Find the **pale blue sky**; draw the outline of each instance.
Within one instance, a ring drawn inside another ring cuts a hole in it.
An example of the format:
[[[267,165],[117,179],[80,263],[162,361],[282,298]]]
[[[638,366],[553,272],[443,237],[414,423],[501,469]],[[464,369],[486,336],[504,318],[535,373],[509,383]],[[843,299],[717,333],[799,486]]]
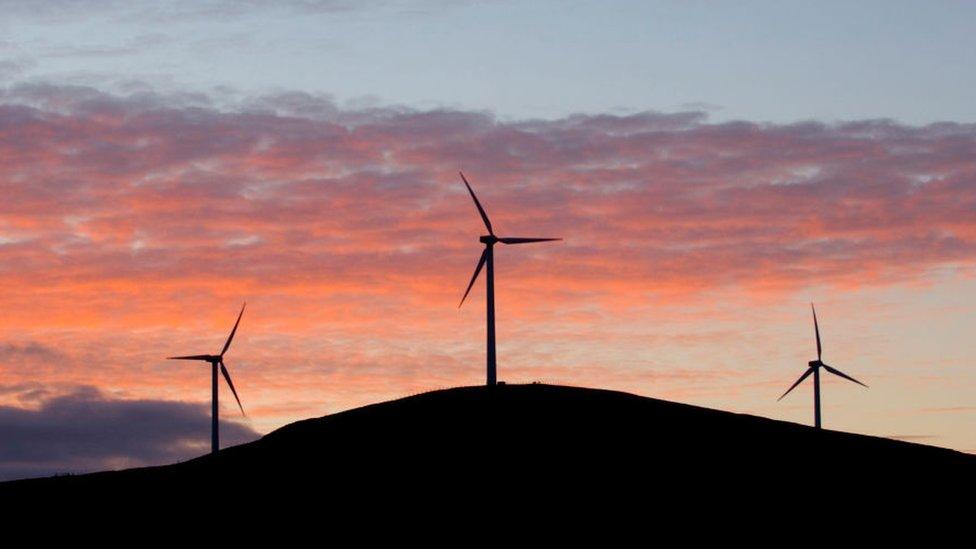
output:
[[[916,125],[943,120],[976,122],[976,104],[970,99],[976,79],[976,3],[883,1],[843,2],[790,2],[532,1],[302,2],[291,8],[269,2],[170,2],[161,8],[104,0],[39,4],[0,0],[0,82],[40,79],[89,82],[104,86],[134,77],[164,88],[205,91],[224,85],[247,95],[283,89],[329,94],[342,101],[490,110],[505,118],[557,117],[576,112],[670,111],[708,107],[714,120],[739,119],[774,121],[892,118]]]

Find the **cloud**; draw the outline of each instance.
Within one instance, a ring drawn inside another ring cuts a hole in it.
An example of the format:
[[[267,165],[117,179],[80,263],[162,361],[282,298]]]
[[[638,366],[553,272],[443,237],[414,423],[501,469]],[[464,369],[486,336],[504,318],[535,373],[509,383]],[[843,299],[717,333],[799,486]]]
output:
[[[841,290],[924,283],[949,274],[972,277],[976,256],[976,125],[951,123],[911,126],[883,120],[796,124],[712,123],[705,112],[576,115],[554,120],[501,121],[489,112],[338,105],[327,96],[294,92],[235,100],[198,94],[165,94],[143,84],[126,93],[37,82],[0,89],[0,280],[3,329],[19,335],[0,362],[5,383],[90,384],[153,399],[207,393],[207,380],[198,368],[164,362],[163,356],[218,351],[244,298],[250,305],[228,362],[245,406],[255,405],[257,430],[434,386],[464,385],[482,379],[484,292],[476,288],[461,311],[455,307],[477,261],[481,222],[456,173],[464,169],[501,234],[564,237],[563,243],[498,249],[499,350],[507,381],[537,379],[657,392],[732,383],[714,372],[729,370],[731,352],[765,361],[775,343],[740,337],[743,324],[718,317],[708,297],[723,293],[776,299],[814,286]],[[40,341],[69,355],[20,367],[30,341]],[[677,319],[665,306],[677,303],[695,313]]]
[[[64,354],[54,348],[35,341],[28,341],[24,342],[0,342],[0,363],[24,360],[30,361],[43,360],[47,360],[60,361],[64,359]]]
[[[144,23],[149,22],[170,22],[193,17],[205,17],[214,22],[220,22],[250,14],[265,12],[282,12],[306,15],[344,13],[378,9],[388,9],[413,12],[418,11],[418,4],[393,0],[288,0],[282,1],[260,0],[169,0],[162,2],[129,2],[118,0],[49,0],[40,4],[26,0],[0,0],[0,7],[8,16],[43,23],[60,23],[100,17],[107,17]],[[456,2],[436,0],[428,0],[423,6],[448,6]]]
[[[22,383],[7,385],[0,385],[0,396],[8,399],[11,397],[24,406],[32,406],[51,397],[54,392],[52,388],[36,382],[26,382]]]
[[[0,58],[0,85],[6,81],[12,81],[20,76],[29,69],[33,68],[37,63],[31,59],[23,56],[19,56],[16,58]],[[0,42],[0,53],[3,53],[3,42]]]
[[[951,414],[958,413],[967,413],[976,412],[976,406],[957,406],[953,407],[926,408],[919,410],[924,413],[947,413]]]
[[[83,45],[75,44],[60,46],[49,46],[38,52],[38,56],[48,58],[79,58],[83,57],[94,58],[111,58],[131,55],[145,52],[170,42],[172,38],[160,33],[152,33],[135,36],[127,39],[121,43],[108,45],[104,44],[93,44]]]
[[[68,393],[43,399],[36,408],[0,406],[0,438],[5,442],[0,448],[0,480],[65,473],[75,473],[169,463],[194,457],[208,452],[210,423],[208,406],[204,404],[156,400],[131,400],[114,398],[93,387],[77,387]],[[231,445],[253,440],[259,436],[250,427],[234,421],[221,421],[221,445]]]
[[[793,287],[814,282],[855,285],[904,280],[941,266],[971,265],[976,257],[975,125],[945,123],[916,128],[887,121],[777,125],[741,122],[709,124],[703,112],[578,116],[552,121],[500,122],[487,113],[383,108],[344,110],[326,98],[294,93],[260,98],[227,111],[200,99],[141,92],[121,97],[82,87],[23,85],[7,89],[0,110],[1,153],[8,167],[2,183],[6,196],[3,256],[20,272],[61,277],[59,258],[71,257],[70,275],[76,280],[219,277],[286,284],[310,271],[328,269],[333,278],[367,281],[397,265],[397,277],[420,279],[433,257],[452,262],[458,229],[477,230],[455,180],[457,167],[465,168],[503,231],[538,231],[565,237],[558,276],[570,279],[564,288],[588,287],[606,293],[653,278],[660,289],[737,285]],[[204,259],[217,251],[239,261],[209,262]],[[552,252],[542,246],[515,260]]]

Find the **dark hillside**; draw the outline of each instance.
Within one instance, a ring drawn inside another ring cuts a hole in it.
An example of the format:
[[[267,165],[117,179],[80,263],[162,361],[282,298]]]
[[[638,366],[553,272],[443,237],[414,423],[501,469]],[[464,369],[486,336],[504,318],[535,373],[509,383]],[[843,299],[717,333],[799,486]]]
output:
[[[518,496],[513,503],[524,497],[566,503],[585,496],[586,506],[598,503],[590,495],[631,498],[712,494],[724,498],[752,498],[767,493],[777,501],[809,501],[810,496],[798,487],[816,486],[817,494],[849,492],[872,497],[906,497],[909,493],[955,489],[973,480],[976,464],[974,456],[945,449],[880,438],[816,429],[796,424],[690,406],[618,392],[547,385],[511,385],[494,387],[472,387],[433,392],[290,424],[252,443],[225,449],[215,458],[208,456],[168,466],[0,484],[0,494],[92,497],[115,501],[160,503],[174,498],[197,498],[216,489],[222,497],[240,495],[265,505],[284,496],[306,494],[332,501],[417,491],[449,501],[467,502],[474,496]]]

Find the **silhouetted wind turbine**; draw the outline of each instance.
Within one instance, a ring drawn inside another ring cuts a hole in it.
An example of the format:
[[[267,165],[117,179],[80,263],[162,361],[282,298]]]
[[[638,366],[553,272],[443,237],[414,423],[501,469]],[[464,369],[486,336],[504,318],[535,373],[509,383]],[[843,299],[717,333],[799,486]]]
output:
[[[242,415],[246,415],[235,389],[228,371],[223,361],[223,357],[229,349],[246,306],[245,302],[226,342],[218,355],[200,355],[169,357],[167,359],[182,360],[194,360],[210,362],[212,369],[212,453],[217,453],[219,449],[218,406],[218,367],[230,388],[241,410]]]
[[[497,237],[494,233],[491,223],[484,209],[478,200],[470,185],[463,174],[459,172],[461,178],[468,190],[487,229],[489,234],[478,238],[485,246],[474,273],[458,307],[461,307],[482,269],[487,265],[486,293],[487,321],[487,386],[494,386],[497,380],[496,373],[494,296],[493,246],[498,242],[505,244],[519,244],[563,240],[559,238]]]
[[[781,400],[812,373],[814,378],[815,428],[821,428],[820,380],[819,369],[822,367],[829,372],[865,387],[869,386],[822,362],[822,349],[819,331],[815,309],[812,303],[811,304],[815,328],[816,341],[818,357],[817,360],[808,362],[808,370],[777,400]]]

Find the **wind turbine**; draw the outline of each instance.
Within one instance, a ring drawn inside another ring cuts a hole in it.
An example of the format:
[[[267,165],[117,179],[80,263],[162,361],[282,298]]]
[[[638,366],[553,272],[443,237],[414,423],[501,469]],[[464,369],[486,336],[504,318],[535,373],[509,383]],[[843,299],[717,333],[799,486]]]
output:
[[[808,369],[777,401],[781,400],[812,373],[814,378],[815,427],[821,429],[820,379],[820,374],[819,369],[822,367],[829,372],[833,374],[868,388],[867,385],[840,371],[822,362],[822,349],[819,331],[815,309],[813,304],[811,303],[815,328],[816,341],[818,357],[817,360],[808,362]]]
[[[458,307],[460,308],[470,291],[483,267],[487,266],[486,292],[487,322],[487,386],[494,386],[497,380],[496,372],[495,328],[494,291],[493,246],[499,242],[506,244],[519,244],[563,240],[559,238],[497,237],[494,233],[490,220],[463,173],[459,172],[462,180],[470,194],[485,225],[489,234],[481,236],[479,240],[485,247],[472,277]]]
[[[218,406],[218,367],[230,388],[240,408],[242,415],[246,415],[237,394],[228,371],[224,363],[223,358],[230,346],[236,332],[246,306],[245,302],[230,334],[220,353],[216,355],[199,355],[168,357],[168,359],[181,360],[193,360],[210,362],[212,371],[212,453],[216,454],[219,449]]]

